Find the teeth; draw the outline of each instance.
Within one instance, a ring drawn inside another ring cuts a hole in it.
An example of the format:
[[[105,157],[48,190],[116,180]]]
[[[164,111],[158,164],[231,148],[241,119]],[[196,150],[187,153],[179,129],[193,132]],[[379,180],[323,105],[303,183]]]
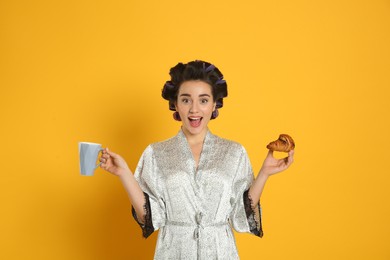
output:
[[[188,118],[192,121],[196,121],[202,119],[200,118],[194,118],[190,117]]]

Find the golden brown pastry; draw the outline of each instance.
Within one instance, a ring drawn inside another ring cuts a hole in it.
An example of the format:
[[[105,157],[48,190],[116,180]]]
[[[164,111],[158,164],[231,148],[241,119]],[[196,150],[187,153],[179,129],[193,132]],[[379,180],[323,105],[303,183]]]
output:
[[[289,151],[294,149],[295,147],[295,145],[294,141],[289,135],[285,134],[280,134],[279,139],[272,142],[267,145],[267,148],[273,151],[285,152],[289,152]]]

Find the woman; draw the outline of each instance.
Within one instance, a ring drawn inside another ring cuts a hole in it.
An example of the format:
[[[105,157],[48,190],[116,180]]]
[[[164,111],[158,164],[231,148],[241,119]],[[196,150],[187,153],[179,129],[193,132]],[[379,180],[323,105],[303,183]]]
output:
[[[248,232],[261,237],[262,232],[259,200],[265,184],[269,176],[287,169],[293,161],[293,150],[285,159],[275,159],[270,150],[255,181],[249,160],[245,150],[240,144],[213,135],[208,128],[208,122],[218,117],[218,109],[223,106],[223,98],[227,96],[227,85],[220,71],[212,64],[202,61],[194,61],[187,64],[179,63],[170,70],[171,80],[165,83],[162,93],[163,98],[169,101],[169,108],[174,111],[174,119],[183,123],[177,135],[165,141],[149,145],[144,152],[133,175],[123,158],[105,148],[101,160],[101,167],[111,173],[120,177],[133,206],[133,215],[142,228],[144,237],[148,237],[154,231],[160,229],[154,259],[239,259],[233,234],[232,227],[239,232]]]

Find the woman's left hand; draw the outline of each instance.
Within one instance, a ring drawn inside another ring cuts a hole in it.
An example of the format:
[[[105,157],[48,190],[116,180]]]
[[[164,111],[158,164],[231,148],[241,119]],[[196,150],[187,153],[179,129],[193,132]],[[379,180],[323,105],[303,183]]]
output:
[[[270,149],[263,163],[260,173],[266,176],[269,176],[278,173],[287,169],[293,162],[294,150],[292,150],[288,153],[288,157],[282,158],[283,159],[278,159],[274,158],[272,149],[271,151]]]

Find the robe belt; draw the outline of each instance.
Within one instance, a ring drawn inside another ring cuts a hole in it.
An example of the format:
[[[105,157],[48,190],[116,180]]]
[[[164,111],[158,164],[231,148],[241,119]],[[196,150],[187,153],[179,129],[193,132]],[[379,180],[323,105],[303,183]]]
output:
[[[166,223],[166,225],[178,226],[187,227],[193,227],[194,229],[194,239],[197,240],[198,240],[200,236],[200,232],[201,228],[202,230],[207,227],[216,227],[228,225],[230,224],[227,221],[223,222],[210,223],[205,225],[206,224],[196,223],[192,223],[173,221],[169,221],[169,219]]]
[[[203,216],[202,212],[198,212],[195,217],[196,223],[188,223],[184,222],[172,221],[168,220],[166,223],[167,225],[178,226],[187,227],[191,227],[195,228],[194,231],[194,238],[197,242],[197,258],[198,260],[205,259],[207,258],[204,256],[202,256],[203,251],[202,253],[200,238],[201,230],[202,230],[206,227],[213,227],[224,226],[228,225],[228,221],[220,222],[203,224],[202,222]]]

